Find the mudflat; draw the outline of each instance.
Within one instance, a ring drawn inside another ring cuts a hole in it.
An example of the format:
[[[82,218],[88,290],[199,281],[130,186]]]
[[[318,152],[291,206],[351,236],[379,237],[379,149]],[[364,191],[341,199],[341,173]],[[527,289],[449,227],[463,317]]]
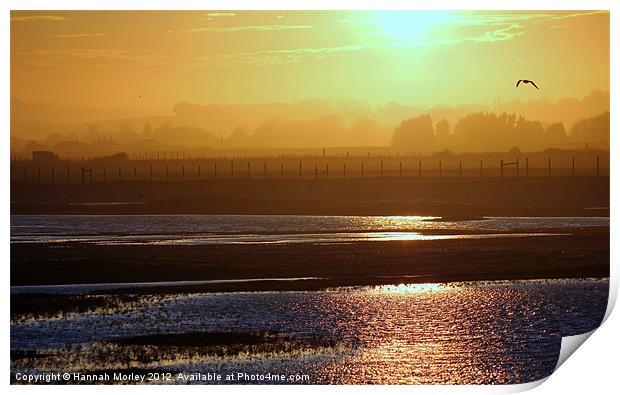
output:
[[[505,238],[357,242],[353,244],[331,243],[203,245],[194,246],[172,245],[95,245],[76,242],[57,244],[11,244],[11,285],[184,281],[238,279],[314,277],[319,279],[299,281],[269,281],[160,287],[160,292],[203,292],[318,289],[332,286],[399,283],[404,282],[436,282],[546,278],[608,277],[609,273],[609,227],[578,228],[553,230],[554,235]],[[137,288],[114,292],[154,293],[157,289],[149,287],[143,289]]]
[[[239,179],[174,182],[115,182],[85,184],[11,183],[11,214],[262,214],[337,215],[424,215],[457,217],[468,216],[609,216],[609,177],[513,177],[477,177],[410,177],[401,179],[397,177],[354,179]]]

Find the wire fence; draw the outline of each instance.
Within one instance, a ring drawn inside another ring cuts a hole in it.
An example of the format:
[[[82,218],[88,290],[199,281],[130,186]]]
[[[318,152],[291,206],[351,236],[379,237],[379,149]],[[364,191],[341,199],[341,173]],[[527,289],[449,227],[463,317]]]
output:
[[[499,158],[476,159],[472,157],[435,159],[431,158],[367,157],[347,158],[337,157],[281,158],[221,158],[154,159],[131,159],[119,161],[86,160],[70,161],[51,161],[11,160],[11,183],[37,183],[68,184],[142,182],[180,182],[234,179],[310,179],[319,180],[379,178],[405,179],[426,178],[451,178],[494,177],[498,178],[521,177],[592,177],[609,175],[609,156],[587,155],[567,157],[538,156],[533,157]]]

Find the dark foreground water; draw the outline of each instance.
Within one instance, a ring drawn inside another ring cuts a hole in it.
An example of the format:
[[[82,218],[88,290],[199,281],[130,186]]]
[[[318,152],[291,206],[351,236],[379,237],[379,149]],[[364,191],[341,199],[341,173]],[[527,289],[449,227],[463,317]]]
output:
[[[88,372],[116,369],[169,372],[172,383],[278,383],[259,375],[276,374],[294,375],[296,383],[519,383],[537,380],[549,375],[556,365],[562,336],[580,334],[596,328],[603,318],[607,302],[608,280],[585,279],[581,280],[545,280],[409,285],[345,288],[316,292],[266,292],[172,295],[141,300],[132,304],[59,317],[17,318],[11,322],[11,354],[37,352],[37,358],[11,359],[12,381],[17,373]],[[159,350],[155,347],[139,351],[111,344],[109,340],[138,335],[214,331],[243,333],[267,331],[301,339],[310,337],[330,340],[320,347],[292,348],[268,353],[242,353],[232,356]],[[238,375],[248,373],[237,381],[225,381],[226,374]],[[206,376],[178,376],[179,373],[200,373]],[[214,380],[208,373],[222,375],[222,381]],[[157,356],[153,359],[144,358],[146,352]]]

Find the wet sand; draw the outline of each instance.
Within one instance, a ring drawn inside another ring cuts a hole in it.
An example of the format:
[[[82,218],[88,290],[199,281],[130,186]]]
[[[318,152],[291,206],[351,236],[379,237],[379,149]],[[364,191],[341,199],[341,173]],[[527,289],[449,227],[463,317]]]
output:
[[[508,280],[512,279],[609,277],[609,227],[594,228],[553,230],[563,235],[536,237],[454,240],[370,242],[357,242],[353,244],[225,245],[178,246],[144,245],[112,246],[77,243],[53,244],[11,244],[11,285],[75,284],[94,283],[188,281],[259,278],[316,277],[318,280],[246,282],[139,288],[126,288],[109,292],[116,293],[207,292],[317,289],[347,285],[384,284],[407,282],[440,282],[482,280]]]
[[[463,217],[490,216],[609,216],[609,176],[596,177],[492,177],[484,178],[432,177],[419,179],[415,177],[318,180],[300,179],[246,179],[175,182],[138,182],[78,184],[57,184],[11,183],[11,214],[283,214],[328,215],[421,215]]]

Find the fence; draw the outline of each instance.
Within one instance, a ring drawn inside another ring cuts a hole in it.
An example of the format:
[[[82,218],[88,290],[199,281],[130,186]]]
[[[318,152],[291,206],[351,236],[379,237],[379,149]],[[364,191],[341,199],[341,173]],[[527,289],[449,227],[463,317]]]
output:
[[[609,174],[609,157],[586,155],[567,157],[556,157],[528,156],[510,159],[488,157],[483,159],[475,158],[470,155],[462,158],[360,157],[266,158],[248,158],[226,159],[221,158],[173,160],[128,160],[116,162],[106,162],[93,160],[77,161],[62,161],[42,163],[29,160],[11,161],[11,182],[81,184],[79,183],[170,182],[197,181],[233,179],[312,179],[316,180],[382,178],[410,179],[434,177],[442,178],[503,177],[582,177],[605,176]]]

